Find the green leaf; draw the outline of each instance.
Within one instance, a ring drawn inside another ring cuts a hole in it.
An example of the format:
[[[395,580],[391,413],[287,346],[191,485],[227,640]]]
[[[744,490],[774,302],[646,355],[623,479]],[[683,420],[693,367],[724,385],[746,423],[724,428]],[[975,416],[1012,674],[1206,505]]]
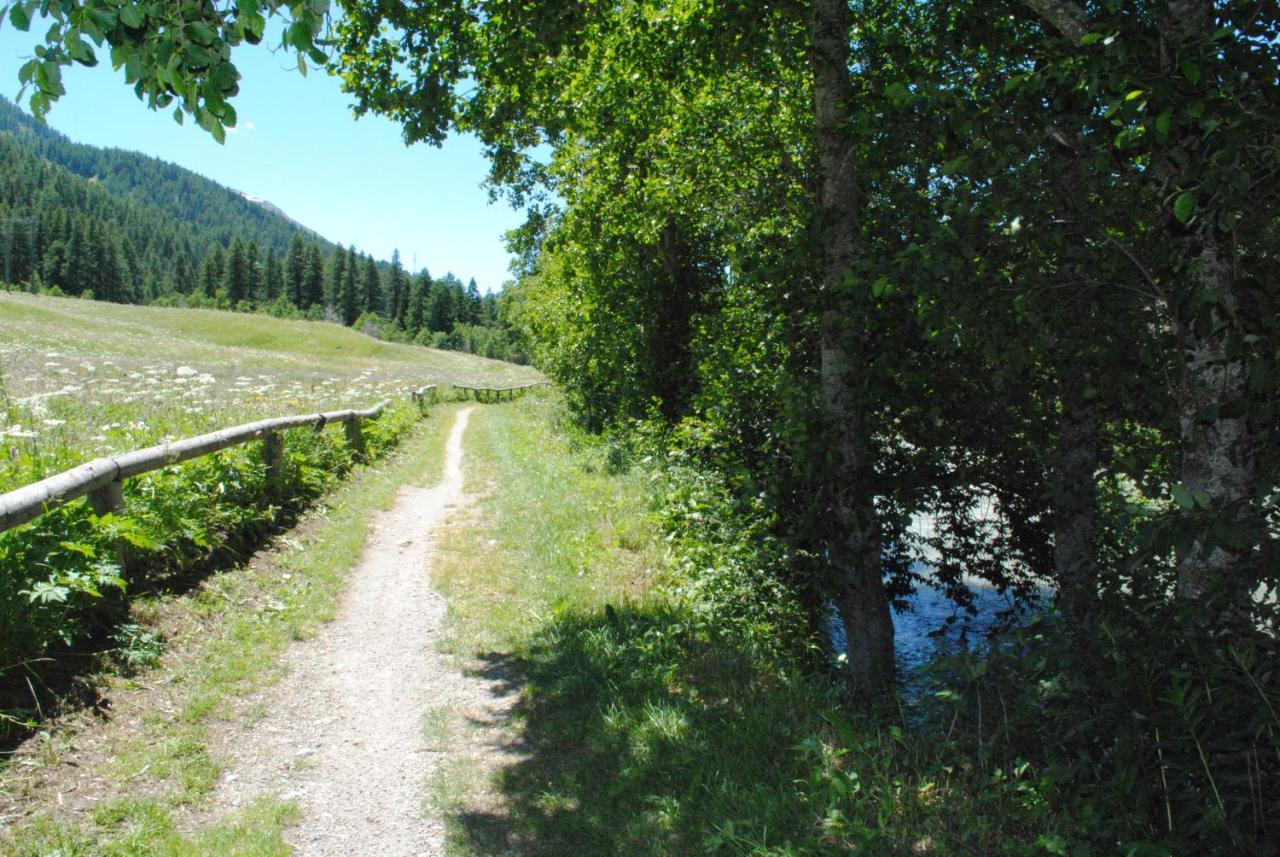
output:
[[[1171,121],[1171,112],[1167,110],[1161,113],[1156,117],[1155,126],[1158,133],[1162,135],[1168,135]]]
[[[1067,840],[1063,837],[1057,834],[1042,834],[1037,841],[1037,844],[1043,848],[1047,853],[1055,855],[1065,855],[1068,853],[1067,848]]]
[[[881,276],[872,284],[872,292],[874,297],[879,298],[885,293],[888,285],[888,281],[887,277]]]
[[[1193,63],[1184,63],[1180,66],[1180,70],[1185,78],[1194,85],[1198,83],[1201,76],[1201,72],[1199,66]]]
[[[1096,43],[1100,41],[1105,37],[1100,33],[1087,33],[1082,37],[1080,42],[1081,46],[1088,46]]]
[[[96,66],[98,61],[92,48],[81,36],[78,32],[73,30],[68,32],[66,42],[69,51],[73,59],[82,65],[89,67]]]
[[[1127,93],[1125,97],[1125,101],[1132,101],[1142,96],[1146,91],[1138,88]]]
[[[242,14],[241,21],[245,31],[245,38],[252,44],[257,44],[261,39],[264,33],[266,22],[265,17],[254,12]]]
[[[118,13],[120,21],[128,28],[135,29],[143,26],[146,17],[145,11],[140,5],[134,4],[130,4],[121,8]]]
[[[203,46],[207,46],[213,43],[215,39],[215,32],[211,26],[199,20],[188,25],[184,30],[190,39]]]
[[[895,82],[886,87],[885,94],[895,105],[901,106],[911,99],[911,94],[908,88],[902,82]]]
[[[15,28],[24,32],[29,30],[31,20],[29,15],[23,7],[23,3],[14,3],[9,10],[9,19]]]
[[[1193,508],[1195,504],[1194,498],[1189,490],[1179,482],[1171,487],[1171,493],[1174,500],[1181,509],[1185,510],[1189,510]]]
[[[1190,219],[1194,211],[1196,201],[1194,191],[1184,191],[1175,199],[1173,207],[1175,217],[1183,224],[1187,223]]]

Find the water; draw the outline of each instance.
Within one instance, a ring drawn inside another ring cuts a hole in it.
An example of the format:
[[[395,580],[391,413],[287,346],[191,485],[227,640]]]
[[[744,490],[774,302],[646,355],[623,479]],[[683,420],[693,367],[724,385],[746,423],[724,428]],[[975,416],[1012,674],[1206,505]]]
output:
[[[908,601],[909,609],[903,612],[893,611],[892,619],[895,633],[895,653],[899,674],[906,676],[937,654],[955,654],[981,646],[988,640],[992,632],[1007,627],[1029,613],[1030,609],[1016,605],[1011,595],[1000,593],[986,582],[976,578],[966,578],[965,582],[973,593],[974,614],[957,606],[937,590],[923,583]],[[828,634],[833,654],[843,653],[848,648],[844,627],[833,603],[828,602]],[[927,579],[930,573],[927,566],[919,563],[912,569]]]

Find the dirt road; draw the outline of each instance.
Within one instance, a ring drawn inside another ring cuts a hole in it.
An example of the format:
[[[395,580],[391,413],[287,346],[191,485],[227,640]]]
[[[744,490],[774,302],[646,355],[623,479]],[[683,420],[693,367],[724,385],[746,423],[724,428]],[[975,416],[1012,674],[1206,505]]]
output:
[[[443,853],[444,824],[426,809],[426,788],[443,748],[428,746],[423,736],[423,716],[446,705],[469,707],[494,703],[487,689],[438,651],[446,605],[428,583],[433,537],[447,518],[467,502],[462,480],[462,441],[472,409],[461,410],[447,442],[443,481],[433,488],[403,487],[394,506],[377,517],[334,619],[312,640],[295,644],[284,658],[288,674],[253,706],[266,716],[239,726],[229,742],[232,757],[219,784],[216,801],[223,810],[243,805],[263,794],[276,794],[301,806],[302,819],[287,836],[301,855],[433,855]]]

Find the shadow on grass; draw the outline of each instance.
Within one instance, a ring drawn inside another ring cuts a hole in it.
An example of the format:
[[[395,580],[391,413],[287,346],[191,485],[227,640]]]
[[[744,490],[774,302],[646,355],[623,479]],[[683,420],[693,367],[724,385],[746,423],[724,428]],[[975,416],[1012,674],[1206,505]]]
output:
[[[490,655],[476,673],[503,691],[518,681],[523,691],[515,713],[521,736],[510,749],[515,759],[500,773],[497,785],[508,807],[505,813],[463,807],[450,816],[451,837],[475,854],[608,855],[704,853],[718,843],[745,846],[781,843],[798,834],[806,819],[792,782],[802,775],[795,750],[808,725],[797,721],[797,713],[813,707],[794,704],[796,695],[814,693],[813,688],[788,685],[781,670],[765,669],[768,658],[719,636],[696,632],[670,608],[632,605],[592,613],[564,612],[540,630],[518,656]]]
[[[111,699],[103,694],[95,678],[106,668],[129,672],[127,661],[113,656],[121,652],[122,642],[116,633],[130,621],[129,602],[147,596],[181,597],[195,590],[212,575],[240,566],[278,536],[292,529],[314,501],[314,495],[295,499],[275,509],[271,517],[256,517],[227,533],[218,545],[207,548],[186,542],[175,545],[162,554],[125,555],[129,583],[127,594],[109,591],[82,620],[88,632],[71,647],[56,647],[46,655],[15,664],[0,673],[0,712],[14,719],[0,723],[0,760],[12,752],[46,720],[78,710],[88,710],[104,718],[110,716]]]

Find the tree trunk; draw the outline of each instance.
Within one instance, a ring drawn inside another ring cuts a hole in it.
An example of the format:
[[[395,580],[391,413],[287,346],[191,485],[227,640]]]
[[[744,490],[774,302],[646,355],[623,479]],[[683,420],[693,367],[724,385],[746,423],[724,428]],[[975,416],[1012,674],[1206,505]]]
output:
[[[1098,603],[1098,575],[1095,552],[1096,530],[1095,476],[1100,461],[1099,420],[1096,406],[1084,398],[1079,379],[1068,374],[1068,365],[1061,374],[1059,435],[1054,457],[1051,493],[1053,512],[1053,561],[1061,611],[1074,627],[1090,626]]]
[[[1183,356],[1183,378],[1178,392],[1182,447],[1181,483],[1193,498],[1207,498],[1208,513],[1233,529],[1253,530],[1251,504],[1259,482],[1254,440],[1247,414],[1224,416],[1247,395],[1244,356],[1229,356],[1224,348],[1239,308],[1225,238],[1215,234],[1211,225],[1205,225],[1201,235],[1188,239],[1189,251],[1199,251],[1191,273],[1191,287],[1214,302],[1212,326],[1197,325],[1196,318],[1180,319],[1176,330]],[[1247,597],[1249,585],[1237,568],[1242,559],[1238,552],[1214,540],[1200,527],[1178,565],[1177,595],[1186,600],[1202,600],[1214,594],[1238,598]],[[1246,542],[1254,543],[1252,532]]]
[[[1196,212],[1189,231],[1178,225],[1173,226],[1175,241],[1181,244],[1186,273],[1175,327],[1182,356],[1182,379],[1177,392],[1182,444],[1182,487],[1207,511],[1213,524],[1239,534],[1242,547],[1264,541],[1252,503],[1261,481],[1256,454],[1257,442],[1244,403],[1247,392],[1245,349],[1229,349],[1228,342],[1242,326],[1239,291],[1234,275],[1232,238],[1217,228],[1217,211],[1212,207]],[[1225,600],[1219,605],[1227,610],[1249,599],[1253,586],[1243,567],[1249,548],[1233,549],[1202,525],[1195,527],[1189,547],[1178,560],[1177,596],[1183,600],[1202,602],[1214,595]],[[1202,45],[1212,38],[1215,21],[1213,0],[1169,0],[1163,25],[1163,36],[1168,45]],[[1170,154],[1171,161],[1196,165],[1203,156],[1201,130],[1193,126]]]
[[[845,672],[852,694],[869,699],[884,695],[893,685],[893,632],[881,561],[881,534],[870,486],[869,450],[854,380],[863,360],[850,347],[856,317],[852,302],[845,298],[844,278],[857,258],[859,217],[862,199],[854,171],[853,144],[849,130],[853,96],[850,74],[849,13],[846,0],[812,0],[808,24],[813,85],[816,146],[821,182],[817,223],[823,246],[822,277],[823,302],[820,331],[822,395],[831,460],[823,479],[829,517],[826,523],[828,559],[835,573],[835,602],[843,622],[848,643]]]

